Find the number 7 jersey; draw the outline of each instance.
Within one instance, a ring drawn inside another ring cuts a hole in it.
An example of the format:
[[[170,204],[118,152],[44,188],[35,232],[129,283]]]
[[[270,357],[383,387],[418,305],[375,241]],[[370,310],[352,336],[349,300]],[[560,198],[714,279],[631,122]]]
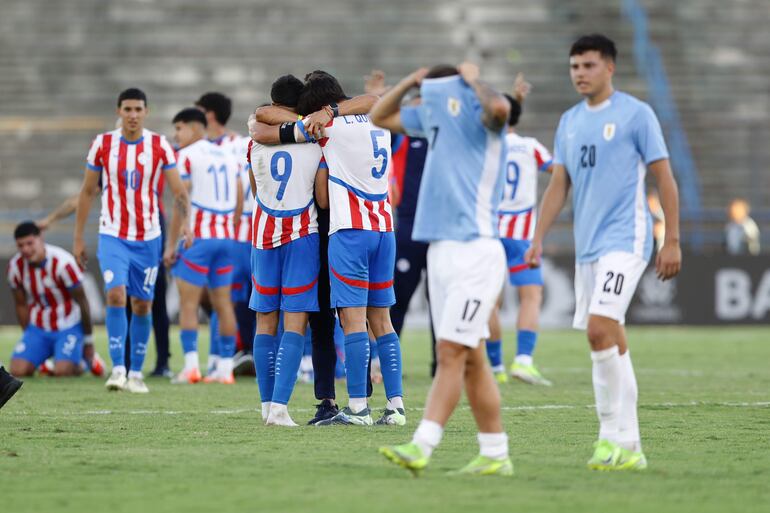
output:
[[[392,209],[388,197],[388,174],[391,164],[391,140],[390,131],[373,126],[366,115],[339,116],[330,122],[325,129],[326,137],[319,142],[323,150],[324,157],[329,169],[330,235],[341,229],[352,229],[385,232],[393,231]]]
[[[256,203],[252,217],[252,246],[259,249],[272,249],[318,231],[317,216],[314,197],[315,177],[319,167],[323,167],[321,149],[315,144],[262,145],[251,140],[247,152],[248,162],[256,180]]]

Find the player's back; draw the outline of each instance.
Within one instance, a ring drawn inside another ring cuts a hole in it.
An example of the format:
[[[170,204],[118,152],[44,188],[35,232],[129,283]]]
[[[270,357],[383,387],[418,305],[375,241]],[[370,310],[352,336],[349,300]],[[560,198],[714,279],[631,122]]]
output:
[[[530,240],[534,234],[536,219],[535,208],[537,201],[537,177],[539,171],[545,171],[551,163],[551,156],[547,149],[535,139],[531,137],[524,137],[516,133],[508,133],[505,138],[506,146],[505,179],[502,199],[499,205],[499,232],[501,237],[522,240]]]
[[[252,244],[259,249],[270,249],[312,233],[317,233],[317,216],[313,194],[316,174],[322,159],[321,149],[316,144],[264,145],[252,142],[248,151],[250,165],[256,181],[256,203],[252,221]]]
[[[387,195],[388,181],[387,173],[391,162],[391,148],[390,131],[375,127],[366,115],[351,115],[337,117],[325,128],[326,138],[320,141],[329,171],[330,234],[342,229],[351,229],[389,232],[393,230],[392,211]]]
[[[191,182],[190,198],[192,207],[191,220],[194,235],[198,238],[231,239],[234,234],[234,221],[233,217],[237,202],[237,186],[240,176],[238,166],[230,153],[207,141],[202,139],[180,150],[178,157],[182,178]]]
[[[422,104],[414,109],[402,109],[402,122],[410,135],[427,137],[430,145],[419,195],[412,239],[425,241],[448,240],[470,240],[480,237],[495,237],[497,233],[497,208],[502,195],[504,151],[503,130],[493,132],[482,124],[482,107],[474,91],[457,75],[448,77],[423,80],[421,88]]]
[[[251,139],[231,132],[217,139],[209,141],[231,153],[242,173],[240,174],[244,193],[243,212],[240,220],[236,222],[236,230],[235,239],[239,242],[251,242],[251,217],[255,204],[248,175],[248,150]]]

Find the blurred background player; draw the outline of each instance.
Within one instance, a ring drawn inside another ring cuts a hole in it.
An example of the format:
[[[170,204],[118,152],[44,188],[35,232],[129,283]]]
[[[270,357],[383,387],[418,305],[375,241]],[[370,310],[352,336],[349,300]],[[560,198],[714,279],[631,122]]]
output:
[[[83,234],[93,198],[101,192],[102,204],[100,219],[98,257],[104,280],[107,297],[106,324],[111,358],[113,365],[112,373],[106,384],[107,390],[127,390],[134,393],[148,393],[142,370],[151,325],[151,307],[162,251],[158,202],[158,186],[161,173],[167,179],[175,198],[175,213],[185,220],[184,230],[188,231],[189,198],[178,173],[173,150],[164,137],[143,128],[148,111],[145,92],[132,87],[119,94],[116,111],[121,120],[121,128],[98,135],[94,140],[88,153],[85,175],[78,201],[74,233],[73,252],[81,268],[85,268],[87,256]],[[133,343],[130,371],[127,377],[124,356],[124,342],[129,329]],[[129,328],[125,309],[130,296],[133,315]],[[175,243],[180,234],[172,229],[168,239]]]
[[[90,363],[97,357],[94,352],[91,317],[89,306],[82,283],[83,276],[73,256],[62,248],[45,243],[38,227],[32,222],[24,222],[15,227],[14,236],[18,252],[10,260],[7,277],[14,297],[17,320],[24,332],[11,357],[10,372],[15,376],[32,376],[36,368],[50,357],[54,358],[53,376],[75,376],[81,374],[81,362],[85,359]]]
[[[243,189],[238,166],[230,153],[206,140],[206,117],[199,109],[190,108],[180,111],[173,119],[176,140],[179,145],[178,160],[181,176],[190,192],[191,210],[190,221],[194,240],[190,248],[183,248],[177,255],[175,247],[170,245],[163,258],[167,265],[173,265],[172,274],[176,277],[180,300],[180,336],[185,359],[184,368],[171,382],[193,384],[201,380],[197,348],[198,330],[198,310],[203,289],[208,288],[210,300],[219,320],[217,336],[220,344],[219,360],[215,372],[207,377],[210,381],[228,384],[234,383],[232,372],[236,330],[236,322],[231,300],[231,286],[234,268],[233,242],[235,219],[239,219],[243,205]],[[175,216],[172,220],[172,227],[181,221]]]
[[[506,254],[510,283],[518,289],[519,307],[517,323],[517,347],[516,356],[510,370],[512,376],[526,383],[550,386],[551,382],[543,377],[533,362],[533,353],[537,342],[539,317],[543,294],[543,279],[541,268],[530,268],[523,258],[525,252],[529,247],[536,223],[537,184],[538,172],[551,172],[551,156],[548,150],[534,138],[521,136],[514,131],[521,113],[521,106],[531,87],[519,73],[514,84],[514,97],[506,95],[511,107],[505,140],[507,149],[505,172],[504,195],[499,207],[499,232]],[[503,383],[507,381],[502,346],[498,303],[490,320],[490,336],[486,346],[488,357],[497,381]]]
[[[232,100],[221,92],[206,92],[195,102],[195,106],[205,113],[207,124],[206,128],[208,140],[231,154],[242,173],[240,174],[243,190],[243,208],[240,218],[235,220],[235,239],[238,243],[233,246],[234,266],[231,291],[238,331],[237,344],[238,348],[233,358],[234,374],[253,374],[252,343],[255,331],[255,318],[248,306],[251,293],[250,267],[251,255],[251,217],[254,206],[254,200],[247,172],[247,148],[250,139],[227,129],[227,124],[232,114]],[[218,315],[208,307],[210,318],[210,348],[207,374],[215,371],[220,351],[220,342],[217,336]]]
[[[437,338],[438,367],[427,401],[424,415],[410,443],[380,448],[380,452],[391,461],[417,474],[427,466],[433,450],[439,445],[446,424],[458,404],[464,385],[479,431],[480,454],[458,472],[465,474],[513,475],[513,466],[508,456],[508,440],[502,426],[499,389],[487,362],[483,341],[488,337],[489,318],[504,285],[505,273],[505,253],[497,232],[497,209],[503,191],[504,129],[510,108],[507,99],[480,80],[478,66],[464,62],[460,67],[444,66],[417,70],[384,95],[371,112],[373,123],[388,129],[427,138],[430,144],[417,206],[413,239],[431,243],[428,250],[428,285],[430,289],[432,317]],[[420,86],[422,104],[416,107],[400,107],[402,98],[414,86]]]
[[[570,49],[570,76],[575,89],[585,99],[562,115],[555,137],[553,174],[542,200],[539,220],[531,246],[524,258],[530,265],[539,266],[543,240],[565,202],[569,188],[573,186],[575,252],[576,256],[575,286],[576,306],[573,328],[585,329],[591,350],[593,384],[600,430],[588,468],[600,470],[643,470],[647,465],[641,446],[637,412],[637,386],[624,328],[625,314],[652,252],[651,218],[645,199],[645,175],[648,168],[655,177],[666,222],[665,240],[656,257],[656,269],[659,279],[666,280],[675,276],[680,268],[678,193],[661,128],[653,110],[644,102],[614,89],[612,81],[617,53],[614,42],[599,33],[579,38]]]
[[[759,255],[761,248],[761,240],[759,228],[756,223],[750,216],[750,206],[747,200],[740,198],[736,198],[731,201],[728,208],[728,222],[725,226],[725,246],[728,254],[733,255]]]

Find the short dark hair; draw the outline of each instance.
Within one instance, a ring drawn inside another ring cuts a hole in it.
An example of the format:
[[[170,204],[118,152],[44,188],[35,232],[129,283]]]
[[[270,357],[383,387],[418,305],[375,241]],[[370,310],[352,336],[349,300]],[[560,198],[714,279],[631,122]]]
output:
[[[118,97],[117,105],[120,109],[122,101],[127,100],[139,100],[143,101],[146,108],[147,104],[147,98],[145,93],[141,89],[135,88],[128,88],[120,93]]]
[[[207,112],[210,111],[214,113],[214,117],[221,125],[225,125],[231,116],[232,110],[232,102],[230,98],[223,94],[218,92],[207,92],[200,97],[194,104],[202,108]]]
[[[617,53],[615,43],[610,39],[602,34],[594,33],[596,34],[585,35],[576,40],[571,47],[569,56],[580,55],[589,51],[596,51],[600,53],[603,58],[611,59],[612,63],[616,61]]]
[[[305,76],[305,82],[303,91],[297,103],[297,110],[300,114],[305,115],[318,111],[324,106],[334,102],[338,102],[348,98],[337,79],[327,72],[320,70],[315,70]]]
[[[460,74],[459,73],[456,66],[445,64],[440,64],[434,66],[430,69],[425,77],[427,79],[441,78],[456,75]]]
[[[40,228],[32,221],[25,221],[16,226],[14,233],[14,238],[17,240],[31,235],[35,236],[39,236],[41,232]]]
[[[183,122],[184,123],[190,123],[194,122],[201,123],[205,127],[207,126],[207,122],[205,114],[200,110],[194,107],[190,107],[182,110],[175,115],[171,123]]]
[[[303,82],[292,74],[288,74],[280,77],[275,80],[272,85],[270,94],[272,102],[276,104],[293,108],[296,107],[304,87]]]
[[[505,93],[504,96],[508,101],[510,105],[510,111],[508,119],[508,125],[512,127],[516,126],[518,124],[519,120],[522,110],[521,104],[509,94]]]

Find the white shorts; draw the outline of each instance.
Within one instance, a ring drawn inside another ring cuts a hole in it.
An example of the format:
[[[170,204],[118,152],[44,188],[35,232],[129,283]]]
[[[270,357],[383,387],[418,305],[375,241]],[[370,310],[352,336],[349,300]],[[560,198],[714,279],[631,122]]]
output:
[[[577,329],[586,329],[589,315],[596,315],[614,319],[621,324],[625,324],[625,315],[640,279],[647,265],[646,261],[634,254],[625,252],[611,252],[600,257],[597,261],[586,263],[576,263],[575,276],[575,286],[576,308],[573,321],[573,327]]]
[[[488,322],[492,311],[502,290],[507,274],[505,251],[499,239],[487,238],[481,238],[470,241],[440,241],[430,243],[427,255],[427,270],[431,312],[434,331],[438,340],[446,340],[474,348],[478,346],[480,340],[489,337]]]

